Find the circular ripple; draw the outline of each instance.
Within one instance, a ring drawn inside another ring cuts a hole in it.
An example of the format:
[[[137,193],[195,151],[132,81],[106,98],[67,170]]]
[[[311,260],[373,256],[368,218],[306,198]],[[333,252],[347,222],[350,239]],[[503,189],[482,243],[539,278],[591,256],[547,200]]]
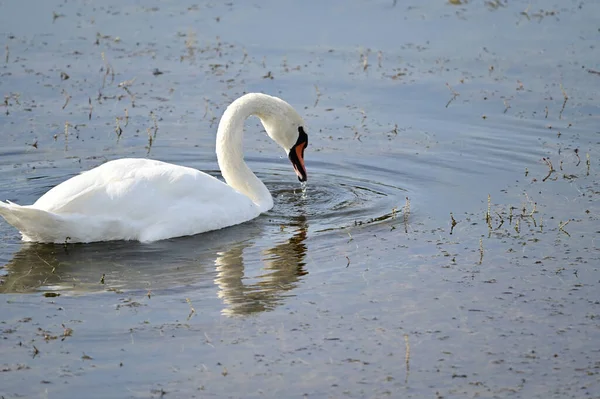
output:
[[[394,175],[393,171],[383,171],[378,167],[375,173],[375,169],[362,165],[360,171],[365,175],[377,176],[377,179],[368,179],[355,176],[342,175],[331,171],[336,165],[324,164],[319,164],[316,169],[313,165],[308,183],[304,188],[297,182],[290,182],[289,173],[283,174],[272,174],[263,176],[266,184],[273,196],[275,204],[273,209],[265,215],[274,223],[285,224],[292,224],[299,218],[304,218],[318,231],[337,229],[360,224],[384,220],[392,216],[394,208],[398,210],[404,205],[407,190],[392,184],[381,177],[385,172],[389,173],[388,180]]]

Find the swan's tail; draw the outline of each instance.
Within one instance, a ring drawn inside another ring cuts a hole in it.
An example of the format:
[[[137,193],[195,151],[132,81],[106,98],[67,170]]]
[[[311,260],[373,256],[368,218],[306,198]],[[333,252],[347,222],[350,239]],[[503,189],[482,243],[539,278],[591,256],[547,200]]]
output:
[[[60,230],[56,227],[65,223],[60,216],[46,211],[34,208],[30,206],[21,206],[10,201],[4,202],[0,201],[0,215],[10,224],[19,230],[24,241],[49,242],[64,242],[68,237],[60,237]]]

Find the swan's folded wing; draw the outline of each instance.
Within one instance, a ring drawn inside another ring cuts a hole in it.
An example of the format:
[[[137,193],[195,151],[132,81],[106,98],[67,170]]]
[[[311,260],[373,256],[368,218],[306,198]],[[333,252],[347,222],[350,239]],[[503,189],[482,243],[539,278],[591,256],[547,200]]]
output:
[[[202,212],[205,216],[211,212],[235,212],[236,208],[246,208],[253,203],[245,196],[239,193],[223,182],[198,170],[157,161],[141,159],[122,159],[109,162],[75,177],[55,187],[38,200],[32,207],[59,214],[75,214],[95,216],[110,216],[141,221],[146,219],[157,220],[170,214],[171,219],[174,212],[188,214]]]

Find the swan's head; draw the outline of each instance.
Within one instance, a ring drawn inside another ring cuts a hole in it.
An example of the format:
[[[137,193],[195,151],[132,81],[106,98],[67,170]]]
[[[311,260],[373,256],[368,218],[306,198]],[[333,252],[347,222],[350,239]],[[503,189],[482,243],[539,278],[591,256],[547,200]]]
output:
[[[304,161],[304,151],[308,144],[308,137],[303,127],[304,123],[299,114],[287,102],[275,97],[270,97],[273,99],[266,111],[258,114],[259,117],[269,137],[282,147],[286,152],[291,162],[298,177],[299,181],[304,182],[308,179]]]

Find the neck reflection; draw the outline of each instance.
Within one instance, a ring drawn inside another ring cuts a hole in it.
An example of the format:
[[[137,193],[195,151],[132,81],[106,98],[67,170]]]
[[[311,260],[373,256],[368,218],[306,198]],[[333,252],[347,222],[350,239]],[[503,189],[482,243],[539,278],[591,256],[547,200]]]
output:
[[[217,274],[215,281],[219,290],[218,295],[223,301],[225,305],[222,313],[228,315],[242,315],[272,310],[283,302],[291,290],[297,286],[302,276],[308,273],[305,269],[305,260],[307,248],[304,242],[307,235],[307,225],[305,216],[301,215],[293,218],[291,222],[287,228],[294,228],[293,235],[285,241],[261,252],[259,261],[254,264],[265,264],[257,276],[252,278],[245,276],[244,263],[244,250],[252,246],[253,242],[248,242],[237,245],[223,252],[219,253],[215,261]],[[252,280],[258,280],[255,282],[248,282]]]

